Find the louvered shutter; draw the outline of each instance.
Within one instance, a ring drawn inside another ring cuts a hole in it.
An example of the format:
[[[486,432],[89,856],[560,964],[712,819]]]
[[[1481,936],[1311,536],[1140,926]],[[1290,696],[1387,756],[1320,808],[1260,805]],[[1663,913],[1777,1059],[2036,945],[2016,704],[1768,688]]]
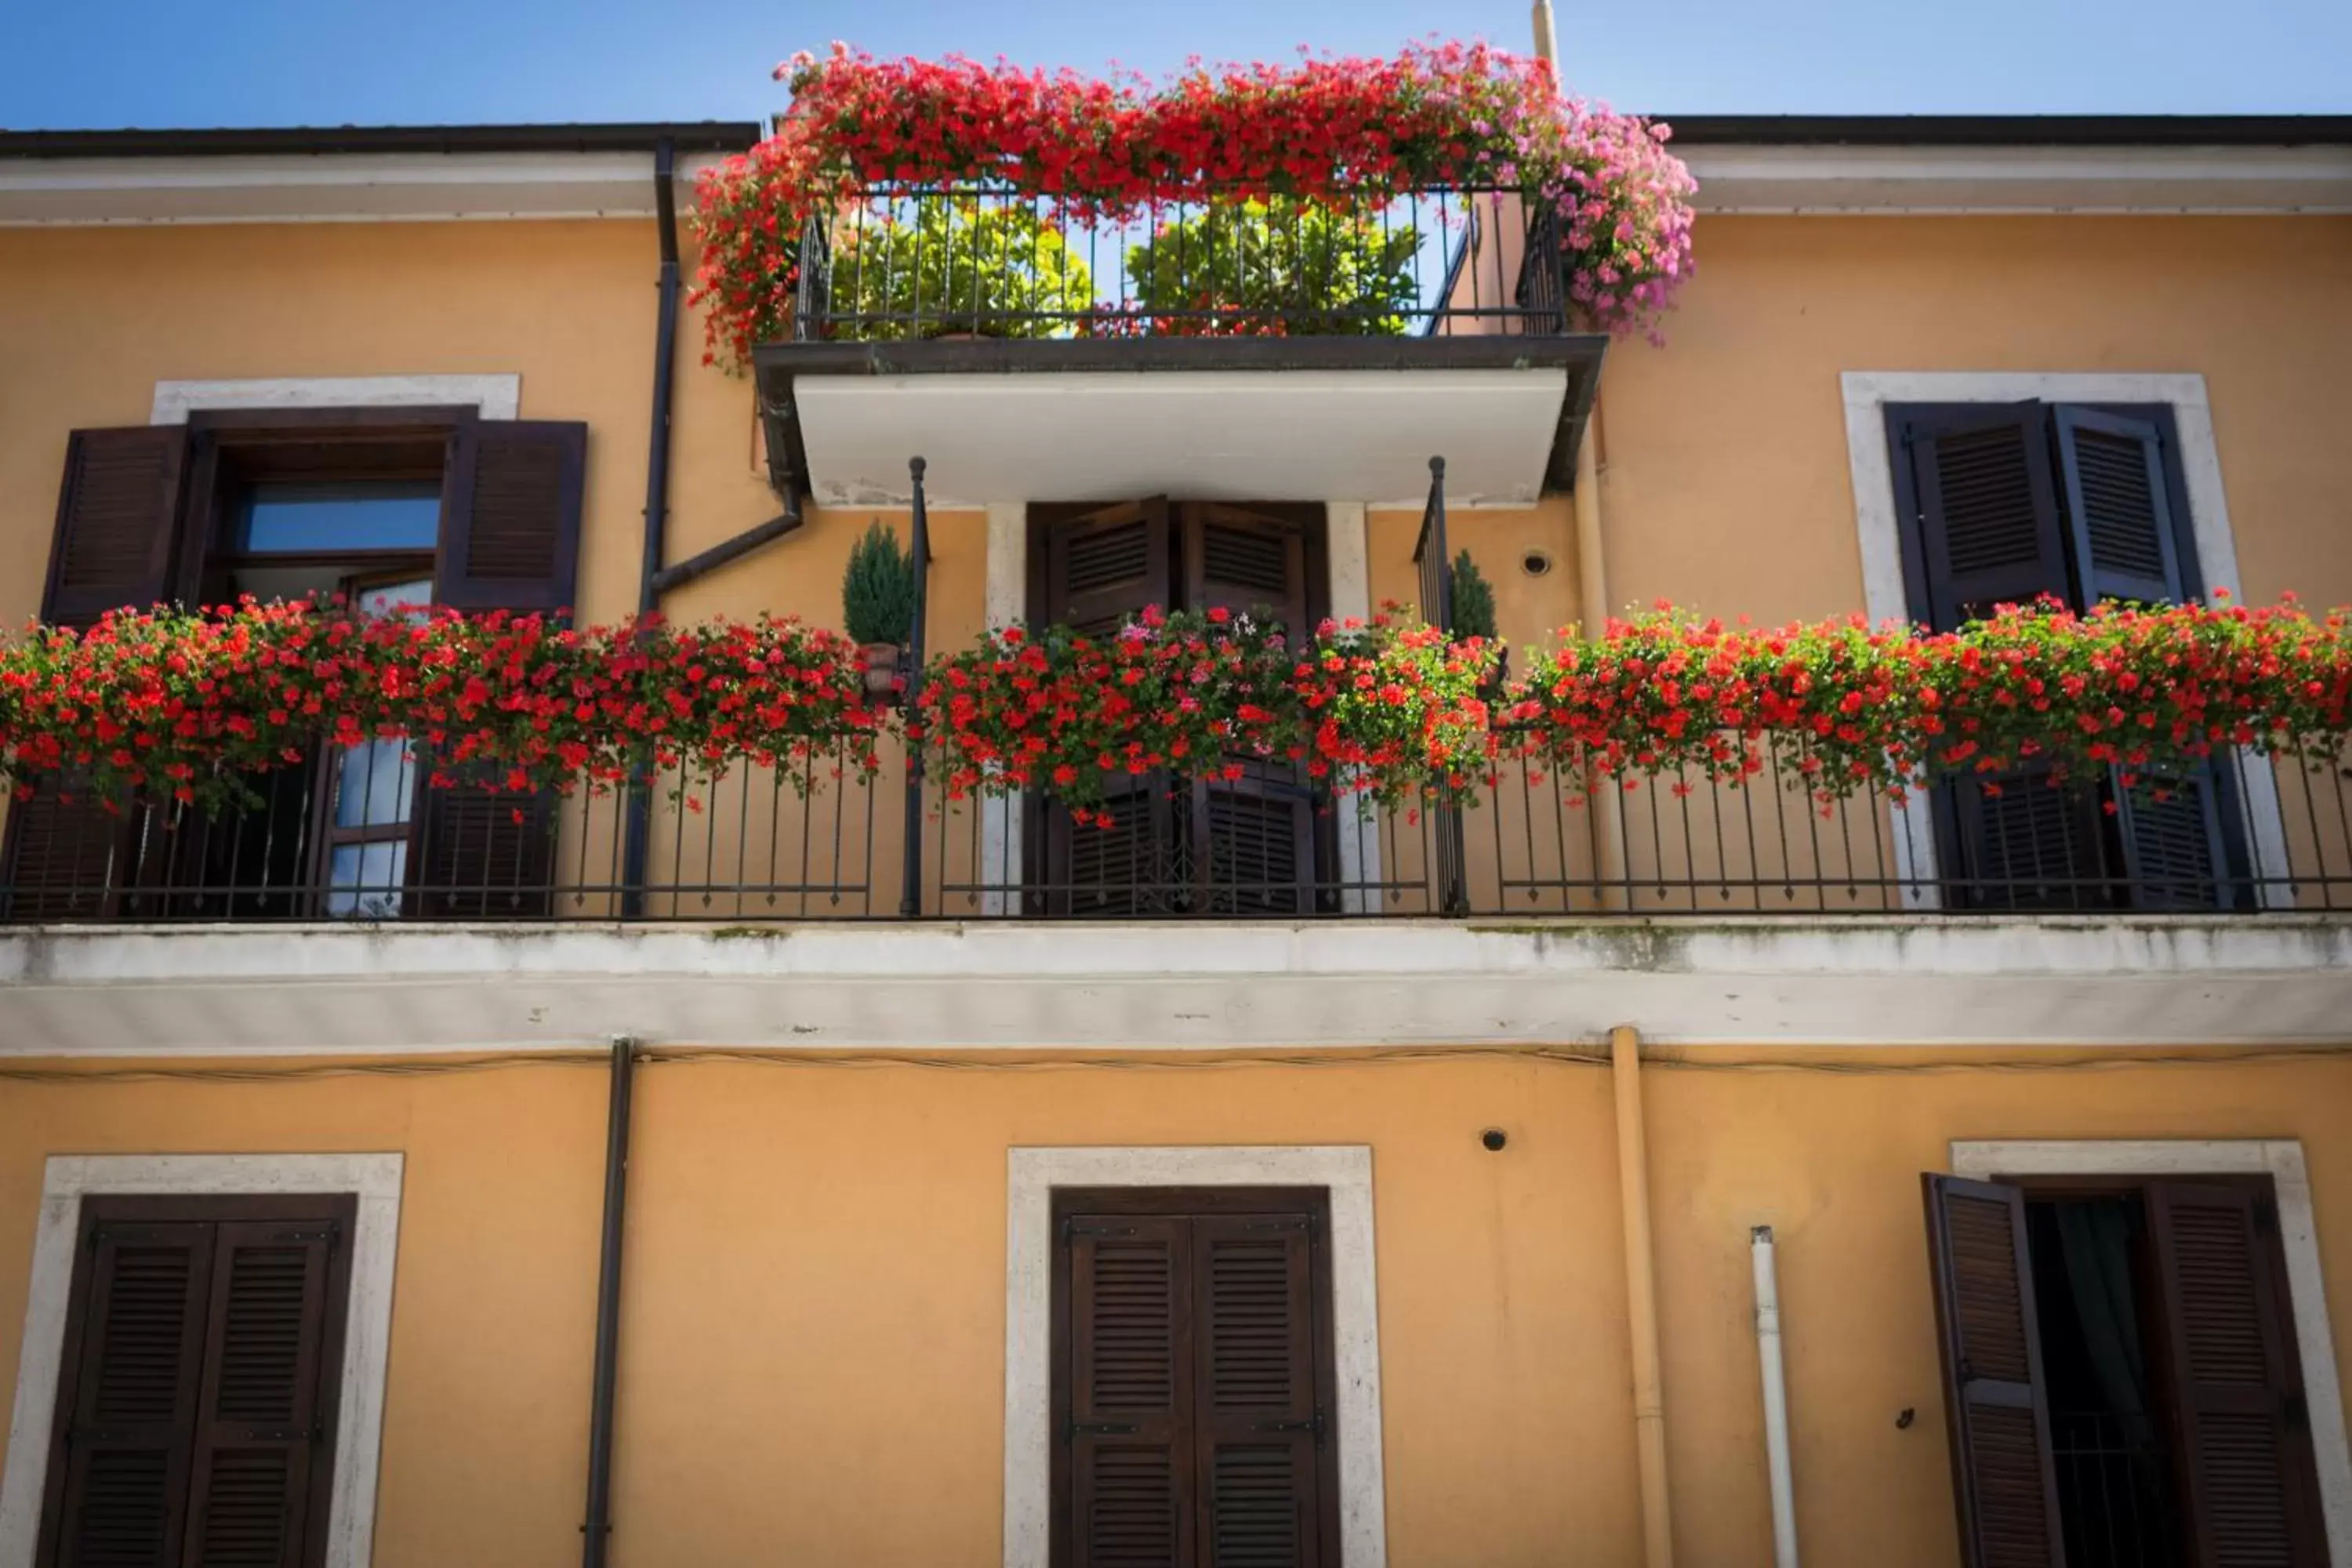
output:
[[[1965,1568],[2064,1568],[2022,1194],[2012,1187],[1928,1173],[1923,1177],[1950,1453]]]
[[[1299,768],[1237,758],[1245,773],[1242,780],[1200,782],[1192,788],[1191,854],[1206,888],[1205,913],[1308,914],[1316,906],[1314,795]],[[1302,531],[1279,520],[1223,504],[1192,504],[1183,508],[1187,608],[1272,616],[1296,642],[1311,637],[1306,543]]]
[[[1318,1448],[1330,1440],[1329,1414],[1318,1407],[1315,1359],[1314,1220],[1309,1215],[1199,1215],[1192,1220],[1197,1349],[1194,1373],[1200,1562],[1216,1568],[1307,1568],[1324,1561]]]
[[[1167,912],[1189,900],[1190,869],[1181,803],[1169,799],[1169,782],[1161,773],[1136,776],[1118,771],[1104,780],[1110,826],[1076,823],[1058,803],[1045,807],[1046,912],[1059,918],[1115,917]],[[1045,536],[1045,623],[1062,625],[1098,641],[1112,637],[1150,606],[1170,608],[1173,605],[1170,516],[1166,500],[1155,498],[1105,507],[1057,523]]]
[[[220,1224],[213,1271],[207,1351],[196,1419],[188,1529],[191,1568],[299,1568],[310,1531],[314,1473],[329,1436],[320,1428],[322,1353],[328,1328],[328,1281],[336,1228],[329,1222],[256,1221]]]
[[[2163,1299],[2188,1514],[2190,1568],[2303,1568],[2326,1563],[2324,1540],[2314,1510],[2315,1486],[2291,1326],[2272,1252],[2275,1218],[2264,1199],[2244,1188],[2157,1184],[2147,1191],[2150,1233]]]
[[[1070,1516],[1066,1524],[1076,1568],[1192,1568],[1195,1561],[1193,1495],[1191,1260],[1188,1220],[1171,1216],[1075,1215],[1067,1222],[1071,1317],[1070,1415],[1067,1431]]]
[[[76,430],[70,434],[40,619],[48,624],[87,629],[109,610],[152,606],[171,597],[179,564],[182,477],[187,462],[188,437],[184,425]],[[109,804],[76,792],[71,780],[39,780],[34,795],[11,805],[5,858],[6,920],[30,921],[99,918],[110,915],[126,878],[134,826],[126,803]]]
[[[2044,405],[2029,402],[1984,407],[1952,407],[1899,417],[1895,429],[1908,462],[1917,512],[1919,573],[1929,624],[1937,631],[1955,630],[2005,603],[2029,604],[2043,595],[2071,600],[2062,518],[2053,483]],[[1952,841],[1958,864],[1948,870],[1953,902],[1962,906],[2031,909],[2082,909],[2107,900],[2104,837],[2096,802],[2084,790],[2052,790],[2046,769],[2029,766],[2005,773],[1956,778],[1947,787]]]
[[[1148,606],[1172,608],[1169,510],[1163,498],[1112,505],[1056,524],[1047,538],[1046,622],[1066,625],[1097,640],[1112,636]]]
[[[454,436],[446,471],[435,586],[436,604],[477,614],[494,610],[567,614],[574,601],[583,500],[586,425],[573,422],[485,421],[461,423]],[[551,913],[557,801],[551,794],[508,792],[486,773],[461,775],[454,785],[419,791],[416,832],[411,853],[409,912],[422,918],[451,920],[542,919]]]
[[[2070,535],[2085,606],[2109,599],[2155,605],[2179,603],[2187,597],[2187,584],[2164,469],[2161,430],[2152,422],[2063,405],[2053,411]],[[2151,778],[2138,788],[2126,788],[2118,776],[2110,782],[2126,876],[2136,908],[2211,908],[2231,901],[2222,853],[2221,787],[2210,765]]]
[[[444,485],[443,512],[436,580],[436,602],[472,613],[500,609],[550,613],[569,609],[573,602],[583,510],[586,428],[581,422],[499,421],[463,423],[455,437]]]
[[[214,1226],[207,1224],[131,1224],[104,1221],[87,1233],[91,1252],[68,1415],[52,1464],[47,1560],[60,1568],[177,1568],[183,1559],[183,1533],[214,1253]]]

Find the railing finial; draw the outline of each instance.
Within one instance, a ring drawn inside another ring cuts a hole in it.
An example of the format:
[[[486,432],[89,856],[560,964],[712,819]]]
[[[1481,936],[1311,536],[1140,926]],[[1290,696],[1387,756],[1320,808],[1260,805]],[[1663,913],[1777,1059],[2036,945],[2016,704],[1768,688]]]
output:
[[[1443,456],[1433,456],[1427,463],[1434,482],[1442,482],[1444,477],[1445,468],[1445,460]]]

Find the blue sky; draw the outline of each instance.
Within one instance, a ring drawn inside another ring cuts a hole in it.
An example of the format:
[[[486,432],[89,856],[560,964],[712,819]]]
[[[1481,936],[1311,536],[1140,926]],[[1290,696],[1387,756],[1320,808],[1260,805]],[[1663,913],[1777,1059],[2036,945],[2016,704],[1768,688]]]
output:
[[[751,118],[782,106],[768,69],[792,51],[844,37],[881,53],[1007,55],[1021,62],[1173,69],[1192,52],[1220,58],[1274,58],[1304,42],[1345,52],[1381,52],[1433,29],[1527,47],[1529,13],[1521,0],[1207,0],[1142,5],[931,0],[413,0],[395,6],[340,0],[11,0],[0,57],[0,126],[8,129]],[[2175,0],[1975,0],[1968,5],[1885,4],[1885,0],[1677,0],[1673,5],[1557,0],[1565,78],[1583,93],[1646,112],[2301,112],[2352,110],[2352,0],[2243,0],[2229,6]]]

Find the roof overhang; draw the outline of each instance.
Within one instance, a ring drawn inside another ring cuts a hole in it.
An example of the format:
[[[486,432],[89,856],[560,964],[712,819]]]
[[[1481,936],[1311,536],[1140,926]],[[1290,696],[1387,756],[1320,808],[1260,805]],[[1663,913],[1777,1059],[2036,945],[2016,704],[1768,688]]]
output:
[[[1675,148],[1699,178],[1698,209],[1717,213],[2183,213],[2246,214],[2352,212],[2352,116],[1669,116]]]
[[[657,147],[668,143],[682,193],[702,168],[757,137],[757,126],[727,124],[362,129],[341,131],[49,132],[0,133],[0,227],[530,218],[652,218],[657,211],[651,172]]]
[[[1427,491],[1429,458],[1444,457],[1450,504],[1525,506],[1548,489],[1567,489],[1608,342],[1602,334],[1543,337],[939,341],[884,343],[777,342],[754,352],[773,482],[826,505],[906,505],[909,458],[925,458],[927,499],[935,506],[1159,495],[1194,500],[1348,501],[1419,507]]]

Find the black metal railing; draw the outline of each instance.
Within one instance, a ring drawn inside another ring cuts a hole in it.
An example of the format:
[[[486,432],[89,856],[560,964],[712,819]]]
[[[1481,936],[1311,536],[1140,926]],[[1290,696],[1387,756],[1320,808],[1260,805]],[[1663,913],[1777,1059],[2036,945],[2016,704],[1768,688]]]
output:
[[[1530,219],[1518,192],[1500,189],[1433,189],[1325,201],[1202,198],[1155,202],[1138,215],[1100,216],[996,187],[904,185],[870,188],[807,220],[803,233],[793,335],[798,340],[883,341],[962,336],[1020,338],[1227,336],[1545,335],[1568,330],[1557,226]]]
[[[1157,785],[1118,803],[1113,823],[1052,854],[1047,812],[1030,800],[946,800],[936,779],[909,778],[903,748],[890,741],[870,772],[848,741],[783,767],[735,766],[707,779],[668,773],[648,780],[649,823],[641,875],[627,858],[627,792],[539,797],[477,790],[417,790],[415,821],[393,851],[337,865],[310,784],[267,787],[253,810],[210,817],[184,807],[138,806],[67,832],[18,833],[56,803],[20,802],[0,897],[0,918],[12,921],[202,922],[352,920],[713,921],[1128,918],[1895,916],[1926,914],[2351,911],[2352,773],[2340,760],[2230,758],[2235,819],[2201,870],[2135,867],[2095,783],[2074,786],[2105,839],[2067,846],[2064,858],[1990,862],[1947,827],[1950,796],[1934,793],[1900,809],[1873,790],[1824,805],[1780,773],[1802,755],[1802,738],[1776,734],[1760,742],[1772,770],[1738,788],[1694,775],[1604,781],[1588,799],[1582,780],[1510,764],[1456,805],[1364,811],[1355,797],[1308,799],[1254,784]]]

